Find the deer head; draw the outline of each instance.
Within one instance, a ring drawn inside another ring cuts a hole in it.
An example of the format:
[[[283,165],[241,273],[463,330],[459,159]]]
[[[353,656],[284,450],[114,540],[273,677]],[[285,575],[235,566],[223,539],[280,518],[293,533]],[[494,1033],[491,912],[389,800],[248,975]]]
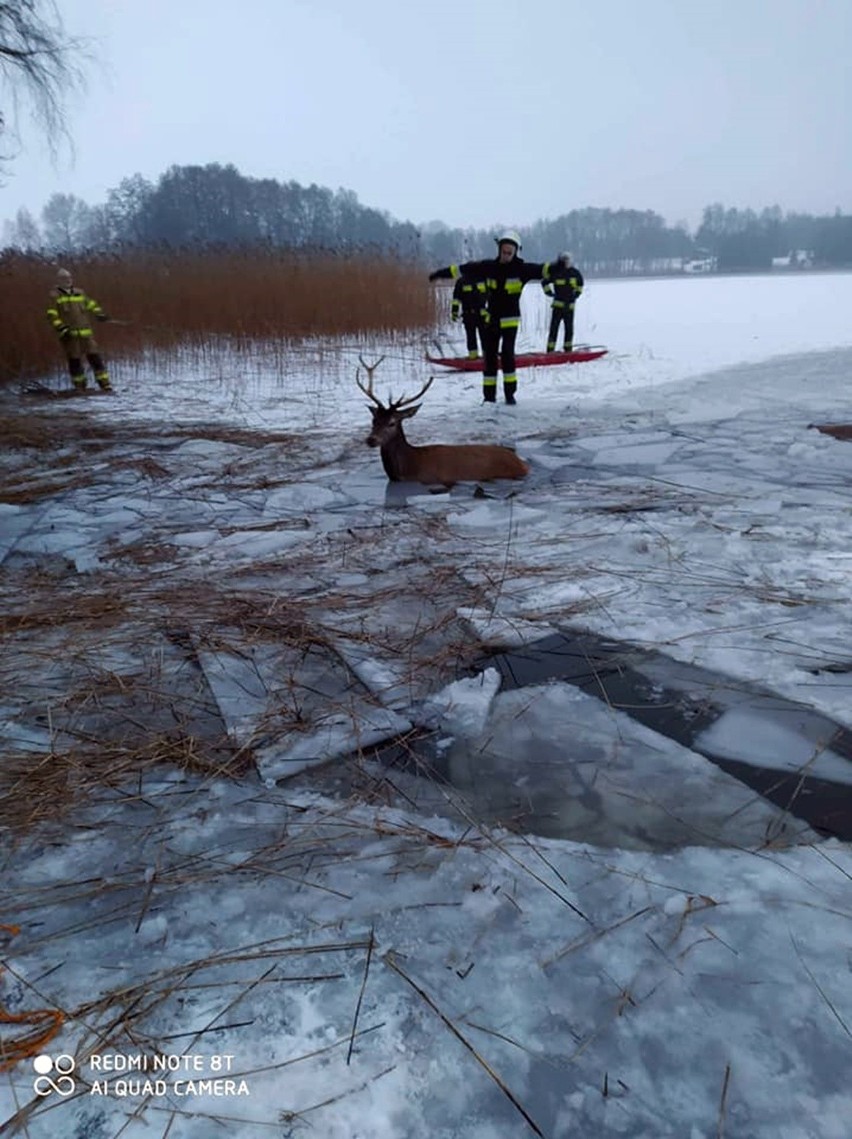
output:
[[[435,377],[430,378],[415,395],[389,401],[387,406],[376,396],[373,387],[374,374],[384,357],[370,365],[359,355],[359,361],[369,377],[366,386],[360,380],[360,369],[356,371],[356,384],[371,402],[372,428],[366,441],[370,447],[380,447],[383,465],[388,478],[393,481],[410,481],[449,486],[462,481],[483,481],[502,478],[516,479],[525,477],[530,468],[511,448],[485,444],[412,446],[404,436],[403,420],[416,414],[421,405],[418,401],[429,389]]]
[[[416,414],[422,405],[416,402],[427,392],[435,377],[430,377],[417,394],[410,397],[403,396],[395,401],[391,398],[387,406],[378,398],[373,389],[373,378],[376,370],[385,357],[380,357],[373,365],[367,364],[363,357],[359,356],[359,361],[367,373],[368,381],[366,386],[360,381],[360,368],[356,372],[356,384],[372,402],[371,412],[373,419],[372,429],[366,441],[370,447],[380,447],[389,445],[397,437],[402,435],[402,421]]]

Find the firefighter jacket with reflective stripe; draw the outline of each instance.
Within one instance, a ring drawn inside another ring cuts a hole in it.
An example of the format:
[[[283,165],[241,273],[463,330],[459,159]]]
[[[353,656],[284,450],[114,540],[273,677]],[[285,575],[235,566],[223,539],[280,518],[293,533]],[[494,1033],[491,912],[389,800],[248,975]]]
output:
[[[456,279],[460,277],[485,283],[491,324],[499,323],[500,328],[518,327],[520,320],[520,297],[524,285],[530,281],[537,280],[550,281],[552,274],[551,263],[528,263],[518,256],[507,262],[501,262],[499,258],[465,263],[461,265],[451,265],[432,274],[432,279]]]
[[[573,304],[583,291],[584,281],[582,273],[575,266],[566,266],[558,262],[552,266],[551,281],[542,283],[542,287],[545,293],[554,298],[551,307],[555,309],[568,307]]]
[[[99,303],[79,289],[74,287],[68,289],[57,287],[51,291],[47,317],[58,332],[67,327],[73,335],[86,339],[92,337],[91,322],[91,315],[104,319],[104,314]]]
[[[476,282],[461,276],[456,282],[453,292],[451,307],[451,316],[456,320],[460,315],[482,317],[487,311],[486,305],[487,299],[487,288],[484,281]]]

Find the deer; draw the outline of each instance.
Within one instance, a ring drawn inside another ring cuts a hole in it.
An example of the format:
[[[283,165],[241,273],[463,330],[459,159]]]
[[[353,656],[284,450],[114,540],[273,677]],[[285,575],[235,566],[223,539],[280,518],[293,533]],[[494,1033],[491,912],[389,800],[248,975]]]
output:
[[[417,394],[383,404],[373,391],[374,373],[383,360],[384,355],[370,365],[359,355],[359,361],[369,377],[366,386],[360,380],[360,369],[356,369],[356,384],[372,403],[372,429],[365,442],[371,447],[380,447],[382,462],[389,480],[393,482],[408,481],[451,487],[458,482],[525,478],[530,466],[509,447],[489,444],[434,445],[414,446],[405,438],[402,421],[415,415],[422,405],[419,401],[428,391],[435,377],[430,377]]]

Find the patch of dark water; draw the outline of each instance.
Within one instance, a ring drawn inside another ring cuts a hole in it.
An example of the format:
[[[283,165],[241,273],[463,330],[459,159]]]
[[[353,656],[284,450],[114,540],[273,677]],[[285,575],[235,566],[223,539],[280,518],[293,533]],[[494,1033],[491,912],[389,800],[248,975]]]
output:
[[[525,647],[485,657],[476,664],[479,669],[497,668],[504,689],[521,688],[557,680],[569,683],[666,737],[703,756],[783,810],[810,824],[816,831],[846,840],[852,839],[852,732],[811,708],[668,657],[588,633],[558,633]],[[811,761],[829,752],[841,779],[837,781],[810,774]],[[718,733],[727,716],[734,716],[741,735],[735,756],[731,754],[730,733]],[[769,736],[778,747],[769,766],[760,740]],[[848,781],[842,781],[844,760],[848,762]]]

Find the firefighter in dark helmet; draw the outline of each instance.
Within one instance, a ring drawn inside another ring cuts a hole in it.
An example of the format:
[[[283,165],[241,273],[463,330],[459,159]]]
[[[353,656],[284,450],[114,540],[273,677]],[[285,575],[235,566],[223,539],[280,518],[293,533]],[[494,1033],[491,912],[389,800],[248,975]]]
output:
[[[584,283],[583,275],[572,263],[571,253],[562,252],[554,265],[550,281],[542,284],[543,291],[553,298],[551,308],[551,318],[547,344],[547,352],[555,352],[560,324],[564,322],[564,351],[568,352],[573,350],[574,320],[575,303],[583,291]]]
[[[520,298],[525,283],[535,280],[549,281],[552,275],[550,263],[528,263],[519,257],[522,241],[515,230],[504,230],[495,239],[498,249],[497,258],[449,266],[430,273],[429,280],[466,278],[475,282],[483,282],[486,288],[488,319],[482,334],[484,359],[483,394],[485,402],[496,402],[498,367],[502,367],[504,396],[507,404],[515,404],[517,386],[515,346],[520,324]]]
[[[482,336],[482,329],[488,317],[487,307],[486,286],[482,281],[474,281],[462,276],[456,281],[451,302],[451,319],[454,323],[461,319],[465,330],[468,358],[476,360],[479,356],[479,340]]]
[[[66,269],[58,269],[55,288],[51,290],[47,316],[59,336],[74,389],[84,391],[88,385],[83,359],[87,359],[99,388],[107,393],[112,391],[109,374],[92,333],[91,320],[105,321],[109,319],[97,301],[90,297],[81,289],[74,286],[71,273]]]

